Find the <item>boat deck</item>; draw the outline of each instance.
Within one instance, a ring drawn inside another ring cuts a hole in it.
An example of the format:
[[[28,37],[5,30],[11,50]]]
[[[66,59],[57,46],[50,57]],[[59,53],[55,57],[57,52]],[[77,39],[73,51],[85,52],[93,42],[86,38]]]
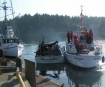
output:
[[[7,62],[7,64],[8,66],[1,65],[1,62],[0,65],[1,70],[0,77],[0,87],[20,87],[21,85],[20,86],[20,81],[18,79],[17,80],[15,75],[16,69],[16,67],[14,63],[12,62]],[[35,76],[36,78],[36,87],[61,87],[62,85],[55,82],[50,79],[44,77],[40,75],[35,74],[37,75]],[[24,70],[26,69],[22,69],[23,71],[22,73],[21,71],[21,76],[25,85],[25,87],[31,87],[29,83],[24,74]]]
[[[87,54],[90,55],[97,55],[93,52],[95,51],[91,51]]]
[[[16,69],[14,68],[9,67],[7,68],[3,68],[2,66],[2,74],[0,76],[0,87],[20,87],[20,83],[18,79],[16,79],[15,73]],[[25,85],[25,87],[30,87],[30,85],[26,78],[25,78],[24,74],[21,74],[23,80]]]
[[[62,85],[64,84],[60,84],[55,82],[50,79],[44,77],[40,75],[37,75],[36,73],[36,87],[66,87]]]

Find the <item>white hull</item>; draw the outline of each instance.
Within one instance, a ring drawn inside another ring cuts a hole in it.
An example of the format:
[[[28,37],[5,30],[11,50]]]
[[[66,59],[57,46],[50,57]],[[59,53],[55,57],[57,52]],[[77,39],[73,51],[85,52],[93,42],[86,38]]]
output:
[[[63,55],[55,56],[51,55],[53,56],[36,56],[35,59],[36,57],[36,62],[39,63],[63,63],[64,61],[64,56]]]
[[[8,44],[3,44],[4,49],[5,47],[4,51],[4,55],[8,57],[18,57],[22,56],[23,49],[23,45],[22,44],[14,43],[6,43]]]
[[[96,66],[100,63],[98,62],[101,61],[102,55],[92,55],[82,54],[84,55],[80,54],[82,55],[76,55],[70,54],[66,52],[65,54],[68,61],[70,63],[76,66],[84,68],[91,68]]]
[[[0,47],[3,48],[4,54],[4,56],[11,58],[14,57],[18,57],[22,55],[23,47],[23,45],[19,44],[20,40],[19,39],[15,34],[14,29],[17,30],[15,26],[11,26],[13,25],[16,23],[13,23],[15,21],[12,22],[10,22],[14,24],[10,25],[10,24],[7,17],[8,13],[7,15],[8,12],[6,11],[9,10],[8,7],[12,7],[11,10],[12,8],[11,12],[12,10],[13,12],[13,8],[11,3],[11,6],[7,6],[6,3],[8,3],[4,1],[3,3],[5,3],[1,6],[0,7],[4,9],[2,9],[4,12],[4,17],[3,15],[4,19],[4,26],[1,30],[0,39]],[[17,35],[19,35],[18,33]],[[14,17],[13,18],[14,20]]]

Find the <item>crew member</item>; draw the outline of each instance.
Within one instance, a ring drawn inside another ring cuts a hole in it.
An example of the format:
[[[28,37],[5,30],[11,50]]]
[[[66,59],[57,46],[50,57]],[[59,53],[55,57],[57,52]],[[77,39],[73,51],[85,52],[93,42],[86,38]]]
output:
[[[70,43],[70,38],[71,32],[69,31],[68,30],[67,35],[68,43]]]
[[[85,41],[87,44],[88,40],[88,32],[86,28],[85,37]]]
[[[71,33],[70,38],[72,42],[73,36],[73,32],[71,30]]]
[[[93,41],[93,33],[91,29],[90,29],[89,33],[90,39],[90,45]]]
[[[79,40],[77,36],[75,36],[74,40],[75,48],[76,46],[77,56],[80,52]]]

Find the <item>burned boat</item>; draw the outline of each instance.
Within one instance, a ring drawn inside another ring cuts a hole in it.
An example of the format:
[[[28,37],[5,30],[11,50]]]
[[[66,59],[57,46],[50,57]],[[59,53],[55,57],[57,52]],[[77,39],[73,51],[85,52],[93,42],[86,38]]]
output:
[[[44,40],[38,45],[38,50],[36,52],[35,58],[37,63],[63,63],[64,59],[63,52],[61,48],[58,44],[58,41],[56,41],[52,43],[45,43]]]

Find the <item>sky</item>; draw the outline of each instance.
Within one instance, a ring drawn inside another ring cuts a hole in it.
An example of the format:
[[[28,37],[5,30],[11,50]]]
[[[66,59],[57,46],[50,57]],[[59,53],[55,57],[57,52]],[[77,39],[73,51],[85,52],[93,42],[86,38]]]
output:
[[[15,15],[18,15],[20,12],[20,15],[28,14],[33,15],[37,13],[42,14],[46,14],[44,13],[51,15],[57,15],[55,14],[62,15],[75,16],[79,16],[81,12],[81,7],[80,7],[82,4],[83,8],[83,14],[87,16],[104,16],[105,18],[105,0],[12,0],[13,6],[15,13]],[[2,1],[4,0],[0,0],[0,3],[4,2]],[[11,0],[6,0],[7,2]]]

